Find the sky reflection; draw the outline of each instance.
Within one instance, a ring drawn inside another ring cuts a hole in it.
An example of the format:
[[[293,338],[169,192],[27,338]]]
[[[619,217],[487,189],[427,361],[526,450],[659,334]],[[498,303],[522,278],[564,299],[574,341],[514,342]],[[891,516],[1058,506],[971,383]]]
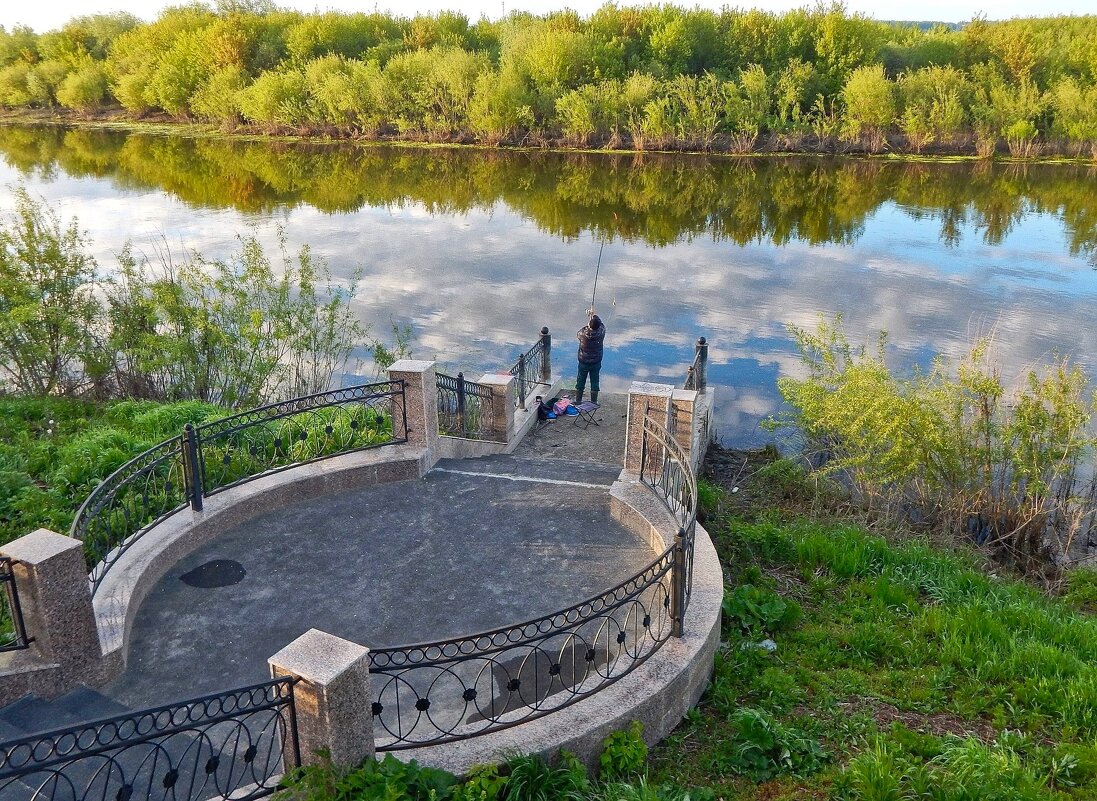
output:
[[[842,313],[851,341],[874,343],[880,330],[888,331],[896,364],[925,363],[937,352],[960,357],[975,336],[993,333],[1004,374],[1011,379],[1057,353],[1071,354],[1093,375],[1097,330],[1091,323],[1097,273],[1084,254],[1070,255],[1071,229],[1060,214],[1025,209],[993,245],[976,214],[966,212],[951,233],[943,228],[946,212],[886,200],[869,213],[846,243],[807,244],[798,238],[780,246],[762,240],[743,245],[710,236],[683,237],[666,247],[614,239],[604,247],[597,303],[609,331],[602,383],[608,391],[623,391],[634,378],[681,383],[699,334],[712,341],[710,379],[718,394],[717,423],[722,439],[734,445],[758,444],[771,436],[757,428],[760,419],[779,410],[776,377],[799,372],[797,357],[784,325],[813,326],[819,318]],[[142,189],[105,177],[74,177],[59,169],[26,173],[0,165],[0,183],[24,185],[60,208],[63,216],[78,216],[102,268],[109,271],[126,240],[148,253],[161,246],[196,248],[208,257],[225,257],[236,247],[236,235],[250,230],[273,249],[281,226],[292,251],[306,242],[345,280],[362,271],[353,306],[376,334],[387,337],[392,323],[412,325],[414,355],[469,372],[505,368],[545,324],[553,331],[555,363],[572,370],[575,334],[589,302],[600,243],[587,231],[576,239],[551,233],[531,215],[500,200],[464,213],[431,213],[425,203],[406,199],[343,213],[326,213],[304,204],[258,212],[199,206],[159,189]],[[11,207],[10,193],[2,192],[0,206]]]

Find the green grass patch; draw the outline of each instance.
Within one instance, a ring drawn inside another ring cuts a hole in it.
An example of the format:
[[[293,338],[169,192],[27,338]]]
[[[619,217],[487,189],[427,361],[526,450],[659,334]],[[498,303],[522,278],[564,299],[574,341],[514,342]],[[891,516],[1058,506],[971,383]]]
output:
[[[1025,582],[989,576],[964,554],[942,552],[918,541],[894,545],[855,525],[763,516],[751,522],[726,517],[709,521],[729,579],[724,601],[723,642],[717,657],[713,684],[698,710],[652,755],[650,779],[684,786],[708,784],[723,798],[956,799],[1006,799],[1097,798],[1097,622],[1078,610],[1092,603],[1093,576],[1081,573],[1067,583],[1064,599],[1050,598]],[[761,646],[763,637],[775,641],[776,651]]]
[[[150,447],[170,437],[179,435],[186,421],[199,423],[228,414],[223,408],[196,402],[160,403],[149,401],[124,401],[102,404],[67,398],[0,398],[0,543],[5,543],[42,527],[66,534],[78,507],[96,485],[125,462]]]

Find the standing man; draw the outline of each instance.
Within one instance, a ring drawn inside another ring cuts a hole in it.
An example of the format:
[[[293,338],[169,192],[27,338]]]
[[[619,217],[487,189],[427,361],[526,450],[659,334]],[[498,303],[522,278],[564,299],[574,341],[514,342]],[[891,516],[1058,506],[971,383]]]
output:
[[[576,387],[576,404],[582,403],[586,383],[589,375],[591,387],[591,401],[597,404],[599,392],[599,373],[603,356],[603,346],[606,329],[599,316],[590,309],[588,309],[588,324],[578,331],[577,338],[579,342],[578,357],[578,367]]]

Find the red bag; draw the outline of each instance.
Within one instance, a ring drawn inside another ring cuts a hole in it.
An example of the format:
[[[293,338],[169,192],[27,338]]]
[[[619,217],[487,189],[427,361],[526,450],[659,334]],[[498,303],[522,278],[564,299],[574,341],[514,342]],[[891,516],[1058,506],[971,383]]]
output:
[[[570,399],[566,397],[559,398],[553,406],[553,411],[558,415],[565,415],[567,410],[570,405]]]

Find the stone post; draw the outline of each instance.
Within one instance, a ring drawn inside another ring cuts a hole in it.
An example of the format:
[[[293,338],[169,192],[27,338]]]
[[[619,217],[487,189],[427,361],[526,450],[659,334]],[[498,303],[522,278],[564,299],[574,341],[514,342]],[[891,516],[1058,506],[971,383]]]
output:
[[[695,417],[697,406],[698,391],[692,390],[674,389],[671,398],[671,415],[672,423],[669,427],[675,440],[692,461],[694,444],[696,423]]]
[[[540,381],[550,385],[552,384],[551,355],[551,336],[548,327],[543,326],[540,333],[542,345],[540,372]]]
[[[405,406],[409,444],[425,448],[436,454],[438,443],[438,412],[435,362],[402,359],[392,364],[389,369],[389,378],[394,381],[401,380],[405,381],[405,393],[404,404],[400,404],[398,398],[393,404],[393,435],[398,436],[402,433],[405,423]]]
[[[311,629],[268,659],[272,678],[293,677],[297,679],[293,693],[299,747],[303,765],[320,762],[317,752],[326,749],[334,766],[355,767],[374,754],[373,726],[369,671],[369,650],[365,647],[315,629]],[[287,757],[293,752],[287,745]]]
[[[706,391],[707,383],[708,342],[704,336],[698,338],[698,340],[695,346],[695,362],[696,366],[695,389],[702,393]]]
[[[515,412],[513,400],[516,380],[514,376],[508,373],[504,374],[486,373],[477,382],[491,387],[492,397],[492,439],[496,441],[510,443],[514,436],[515,428]]]
[[[103,660],[81,541],[43,528],[2,546],[0,553],[11,558],[27,633],[33,639],[31,650],[41,661],[58,665],[57,680],[37,694],[51,695],[60,694],[79,683],[96,684],[102,679]]]
[[[673,385],[642,382],[633,382],[630,388],[627,416],[624,466],[625,472],[640,475],[643,433],[643,419],[646,412],[655,422],[670,427],[671,402],[674,389]]]

